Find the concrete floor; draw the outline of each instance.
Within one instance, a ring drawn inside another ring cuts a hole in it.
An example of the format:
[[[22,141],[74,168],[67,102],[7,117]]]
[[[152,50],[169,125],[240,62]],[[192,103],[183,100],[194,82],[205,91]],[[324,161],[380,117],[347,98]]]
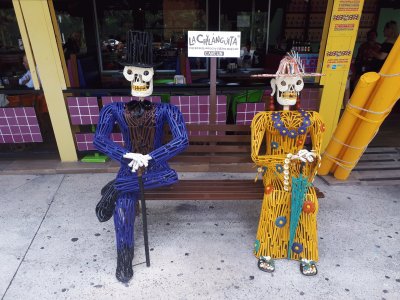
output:
[[[252,251],[262,199],[247,201],[147,201],[151,264],[148,269],[145,264],[141,219],[137,217],[135,231],[136,251],[134,261],[134,277],[128,285],[121,284],[115,277],[116,257],[113,222],[99,223],[93,211],[99,198],[100,187],[114,177],[112,173],[97,174],[0,175],[0,187],[2,191],[0,198],[0,299],[213,299],[400,299],[400,201],[399,196],[400,186],[328,186],[319,178],[315,183],[326,196],[320,200],[319,224],[320,248],[319,274],[313,278],[300,275],[298,262],[285,260],[277,261],[275,273],[270,274],[259,271]],[[249,181],[255,175],[249,174]]]

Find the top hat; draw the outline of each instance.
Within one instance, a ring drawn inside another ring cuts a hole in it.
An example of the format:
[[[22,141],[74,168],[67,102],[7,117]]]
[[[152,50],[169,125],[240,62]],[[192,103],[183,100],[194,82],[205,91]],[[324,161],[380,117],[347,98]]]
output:
[[[292,51],[286,55],[280,62],[277,72],[274,74],[262,74],[252,75],[252,77],[278,77],[282,76],[289,77],[294,77],[298,76],[302,77],[323,76],[323,73],[305,73],[303,65],[297,52]]]
[[[152,48],[153,38],[152,34],[148,32],[136,31],[128,30],[127,36],[126,59],[120,62],[121,65],[128,66],[132,66],[146,68],[154,67],[153,60],[153,55]]]

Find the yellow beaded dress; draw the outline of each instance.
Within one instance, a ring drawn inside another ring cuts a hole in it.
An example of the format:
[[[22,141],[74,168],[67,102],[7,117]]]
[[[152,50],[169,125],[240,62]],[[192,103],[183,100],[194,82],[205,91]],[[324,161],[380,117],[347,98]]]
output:
[[[274,259],[285,258],[297,260],[304,259],[318,261],[317,223],[318,203],[316,193],[312,183],[320,163],[320,156],[322,137],[324,126],[318,112],[294,111],[260,112],[254,118],[251,125],[252,133],[252,159],[263,173],[264,195],[255,244],[254,253],[257,258],[268,256]],[[302,149],[307,149],[316,154],[313,162],[297,160],[291,160],[292,156]],[[302,198],[296,204],[292,203],[296,192]],[[303,178],[303,194],[298,185],[298,178]]]

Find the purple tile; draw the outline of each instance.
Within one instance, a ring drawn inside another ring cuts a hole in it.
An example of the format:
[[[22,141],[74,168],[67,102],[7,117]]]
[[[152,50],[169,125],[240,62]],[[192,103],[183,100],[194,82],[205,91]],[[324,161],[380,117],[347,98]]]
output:
[[[10,135],[11,133],[10,127],[0,127],[0,134],[3,135]]]
[[[68,106],[77,106],[78,104],[77,98],[75,97],[67,97],[67,102]]]
[[[20,132],[20,127],[18,126],[12,126],[10,127],[11,133],[11,134],[16,135],[20,134],[21,130]]]
[[[24,116],[26,115],[25,110],[25,109],[21,107],[22,108],[14,108],[14,110],[15,116],[21,117],[19,116]]]
[[[14,142],[13,137],[12,135],[3,135],[4,143],[12,143]]]
[[[31,131],[29,126],[20,126],[20,132],[23,134],[30,134]]]
[[[85,116],[90,115],[90,111],[88,107],[80,107],[80,115]]]
[[[71,116],[75,115],[79,115],[80,113],[80,111],[78,107],[76,106],[70,106],[69,108],[69,112]]]
[[[32,126],[31,125],[30,130],[32,134],[41,134],[39,126]]]
[[[6,116],[6,110],[9,110],[11,108],[0,108],[0,118],[2,118]]]
[[[82,115],[80,118],[80,122],[82,123],[79,123],[83,125],[86,124],[91,124],[91,117],[87,115]]]
[[[42,135],[40,134],[32,134],[32,142],[43,142]]]
[[[7,122],[6,118],[4,118],[0,117],[0,126],[7,126],[8,123]]]
[[[99,116],[97,114],[96,116],[92,116],[91,119],[91,124],[97,124],[99,120]]]
[[[15,117],[11,117],[7,118],[7,119],[9,126],[16,126],[18,125],[17,121]]]
[[[77,142],[81,142],[85,141],[85,138],[83,134],[76,134],[75,137],[76,135],[76,140]]]
[[[28,125],[28,119],[24,117],[19,117],[17,121],[18,121],[18,124],[24,126]]]
[[[75,125],[77,125],[81,124],[81,118],[77,116],[73,116],[72,118],[71,116],[71,123]]]
[[[14,144],[15,143],[20,143],[24,142],[21,135],[13,135]]]

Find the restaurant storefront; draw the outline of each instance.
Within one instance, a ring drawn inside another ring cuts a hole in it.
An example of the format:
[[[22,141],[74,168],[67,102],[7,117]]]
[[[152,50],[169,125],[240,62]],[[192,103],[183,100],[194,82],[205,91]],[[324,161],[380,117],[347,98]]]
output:
[[[250,77],[255,74],[275,72],[281,58],[287,51],[297,50],[302,58],[307,72],[314,72],[321,69],[324,59],[328,30],[332,14],[333,0],[315,1],[274,1],[256,0],[237,2],[225,0],[214,1],[206,0],[172,0],[135,2],[131,1],[90,0],[84,1],[70,0],[37,1],[13,0],[1,0],[0,5],[0,77],[6,106],[15,108],[30,107],[29,113],[35,115],[37,119],[30,128],[34,128],[28,143],[47,143],[49,148],[57,150],[62,161],[75,161],[93,152],[89,135],[95,130],[97,111],[112,97],[129,96],[129,83],[122,77],[120,61],[124,59],[126,39],[125,35],[129,29],[149,31],[154,35],[153,57],[157,65],[154,81],[154,95],[159,101],[170,102],[174,97],[191,96],[205,97],[210,95],[211,59],[187,57],[187,31],[241,31],[241,56],[237,58],[222,58],[217,60],[216,93],[223,103],[224,117],[218,118],[209,114],[218,113],[219,102],[215,103],[216,108],[210,108],[206,119],[214,124],[233,125],[248,125],[250,113],[269,108],[269,83],[266,79]],[[341,71],[347,76],[339,76],[335,86],[327,88],[330,82],[320,83],[309,80],[303,93],[302,105],[306,109],[316,110],[326,114],[328,139],[335,127],[339,114],[345,88],[341,88],[335,97],[323,92],[345,85],[350,64]],[[366,0],[364,6],[359,28],[350,39],[355,45],[354,54],[370,28],[381,28],[386,19],[396,11],[390,1]],[[90,117],[76,123],[70,104],[75,98],[90,98],[84,106],[93,100],[93,108],[85,114]],[[18,79],[27,71],[21,61],[25,53],[32,75],[32,88],[21,85]],[[9,138],[5,139],[3,135],[1,152],[6,152],[15,149],[9,144],[19,144],[25,140]],[[174,75],[184,75],[186,84],[174,84]],[[255,104],[250,109],[239,104]],[[244,123],[239,123],[242,112],[245,116]],[[31,100],[22,101],[26,94],[30,95]],[[195,136],[197,146],[202,142]],[[42,137],[37,139],[38,129]],[[232,146],[232,140],[228,139],[228,145]]]

